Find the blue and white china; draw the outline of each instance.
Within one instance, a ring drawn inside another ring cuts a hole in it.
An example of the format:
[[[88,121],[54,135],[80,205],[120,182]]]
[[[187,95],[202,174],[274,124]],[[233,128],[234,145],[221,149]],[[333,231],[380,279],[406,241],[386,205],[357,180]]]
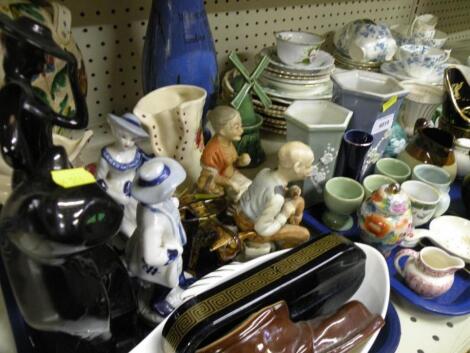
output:
[[[396,41],[398,46],[407,45],[405,44],[423,45],[431,47],[439,48],[443,47],[448,38],[448,34],[439,30],[436,30],[433,38],[423,38],[408,34],[410,30],[410,25],[397,24],[391,26],[391,32],[393,36]]]
[[[396,43],[388,27],[384,24],[377,24],[370,20],[362,20],[352,21],[334,34],[334,43],[339,52],[359,62],[369,62],[374,61],[381,62],[391,60],[397,49]]]
[[[275,33],[277,49],[277,54],[283,63],[290,65],[299,65],[297,64],[309,65],[315,58],[321,44],[325,41],[324,37],[313,33],[305,32],[284,31]]]
[[[409,32],[411,36],[418,38],[426,39],[430,39],[434,38],[435,34],[435,28],[437,24],[438,20],[437,16],[430,14],[422,14],[424,15],[416,16],[411,25]]]
[[[404,45],[399,48],[397,55],[398,58],[408,75],[417,78],[425,77],[435,72],[436,68],[448,61],[451,50],[445,50],[419,45]]]
[[[392,61],[381,64],[380,71],[399,80],[409,80],[413,79],[417,81],[434,85],[443,85],[443,77],[446,64],[442,64],[437,66],[427,75],[422,77],[416,78],[410,76],[405,70],[403,63],[399,61]]]

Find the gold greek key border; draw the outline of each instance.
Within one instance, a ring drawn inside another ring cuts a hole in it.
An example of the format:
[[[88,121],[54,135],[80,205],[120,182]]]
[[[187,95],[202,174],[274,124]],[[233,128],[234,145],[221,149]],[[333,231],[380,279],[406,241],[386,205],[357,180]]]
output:
[[[255,274],[204,300],[190,308],[177,318],[165,338],[170,346],[176,349],[185,335],[201,321],[244,298],[256,291],[289,274],[297,270],[309,262],[335,247],[341,244],[345,243],[345,239],[336,235],[329,235],[293,254]]]

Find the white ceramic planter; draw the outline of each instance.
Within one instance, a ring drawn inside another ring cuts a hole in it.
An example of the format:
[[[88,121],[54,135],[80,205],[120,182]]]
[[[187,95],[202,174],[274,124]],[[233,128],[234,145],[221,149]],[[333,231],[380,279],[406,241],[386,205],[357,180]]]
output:
[[[201,120],[205,101],[207,94],[205,90],[197,86],[183,85],[172,85],[155,90],[146,95],[138,102],[133,111],[149,134],[152,148],[155,155],[173,158],[183,165],[187,173],[186,185],[194,185],[201,172],[200,160],[203,148],[203,140],[201,128]]]
[[[290,141],[296,140],[301,141],[310,146],[314,152],[315,158],[315,170],[311,180],[306,180],[303,185],[303,193],[307,207],[315,203],[323,201],[323,187],[325,182],[333,176],[336,164],[336,160],[344,131],[348,126],[352,116],[351,111],[331,102],[327,101],[318,100],[316,101],[296,101],[286,110],[285,115],[287,123],[287,140]]]
[[[400,112],[399,122],[409,137],[414,136],[414,128],[417,118],[423,118],[429,121],[436,110],[442,103],[444,99],[444,92],[442,88],[410,80],[408,81],[402,81],[401,85],[410,92],[405,98],[402,108]]]

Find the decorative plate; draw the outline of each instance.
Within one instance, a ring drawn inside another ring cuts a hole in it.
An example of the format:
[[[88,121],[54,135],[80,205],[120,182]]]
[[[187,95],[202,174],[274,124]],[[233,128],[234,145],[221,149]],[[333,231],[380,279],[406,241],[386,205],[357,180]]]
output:
[[[301,91],[291,91],[277,87],[273,87],[272,85],[267,83],[260,80],[261,85],[262,84],[265,91],[268,96],[291,100],[310,100],[327,99],[332,97],[332,93],[333,83],[330,81],[322,84],[316,85],[312,88],[307,88]]]
[[[269,47],[263,49],[260,53],[260,55],[266,55],[270,60],[271,65],[275,68],[283,70],[290,74],[296,74],[294,73],[305,75],[309,74],[312,75],[318,75],[322,73],[329,73],[334,66],[334,58],[328,53],[324,51],[320,50],[317,53],[317,54],[310,64],[304,64],[288,65],[282,62],[277,56],[275,47]]]
[[[385,321],[385,325],[380,332],[372,347],[368,353],[394,353],[398,347],[400,341],[401,335],[401,327],[399,318],[394,306],[390,303],[388,308],[386,317]]]
[[[399,247],[394,249],[387,260],[387,264],[390,276],[390,284],[394,292],[419,308],[432,313],[451,316],[458,316],[470,314],[470,277],[463,271],[457,271],[455,274],[454,282],[450,290],[444,294],[438,297],[430,299],[423,298],[408,287],[397,272],[394,266],[394,259],[397,252],[403,248]],[[403,266],[407,258],[402,258],[399,265]]]
[[[386,263],[382,255],[376,250],[370,246],[362,244],[357,244],[366,254],[366,266],[365,277],[361,285],[350,300],[359,300],[373,313],[377,313],[386,318],[387,309],[389,304],[389,281]],[[265,255],[245,263],[233,263],[223,267],[205,276],[183,292],[182,297],[185,300],[189,300],[194,296],[207,290],[233,277],[236,273],[248,270],[259,264],[269,260],[281,254],[286,250]],[[161,336],[165,321],[164,321],[153,331],[137,346],[130,353],[145,353],[162,352],[162,345]],[[357,353],[368,353],[379,333],[377,332],[367,340],[365,344],[360,345],[354,352]]]

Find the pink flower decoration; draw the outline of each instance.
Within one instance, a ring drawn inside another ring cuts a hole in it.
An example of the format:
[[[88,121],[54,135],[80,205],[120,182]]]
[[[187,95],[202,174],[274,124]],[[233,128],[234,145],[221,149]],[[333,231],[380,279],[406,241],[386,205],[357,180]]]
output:
[[[406,212],[406,203],[402,202],[394,202],[393,204],[392,202],[391,208],[390,208],[392,212],[397,214],[401,214],[405,212]]]

